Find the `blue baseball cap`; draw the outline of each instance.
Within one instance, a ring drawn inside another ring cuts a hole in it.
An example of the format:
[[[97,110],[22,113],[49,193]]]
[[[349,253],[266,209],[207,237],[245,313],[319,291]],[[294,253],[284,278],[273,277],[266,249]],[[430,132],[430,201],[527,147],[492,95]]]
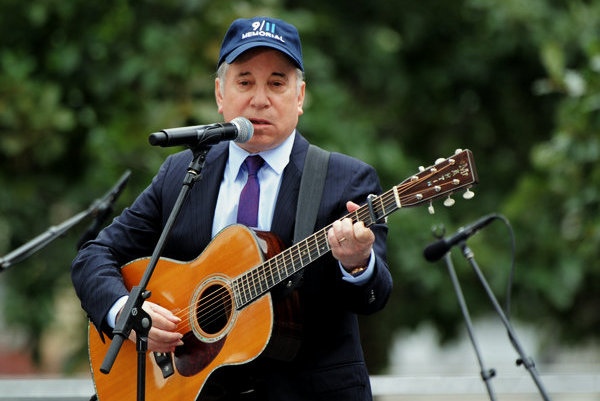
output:
[[[232,23],[227,32],[222,43],[217,68],[224,62],[231,63],[244,52],[255,47],[269,47],[282,52],[291,58],[298,68],[304,71],[303,67],[301,43],[297,29],[292,25],[282,20],[266,17],[256,17],[249,19],[237,19]]]

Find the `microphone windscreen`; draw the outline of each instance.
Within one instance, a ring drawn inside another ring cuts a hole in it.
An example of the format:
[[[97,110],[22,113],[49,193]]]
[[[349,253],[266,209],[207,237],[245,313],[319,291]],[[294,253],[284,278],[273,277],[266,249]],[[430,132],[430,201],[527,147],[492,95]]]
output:
[[[230,122],[237,126],[238,130],[238,134],[234,142],[238,143],[242,143],[246,142],[251,139],[254,129],[252,123],[247,119],[243,117],[236,117]]]
[[[434,262],[440,259],[448,251],[448,247],[445,240],[441,239],[429,245],[424,249],[423,254],[426,260],[430,262]]]
[[[162,132],[157,132],[150,134],[148,139],[151,146],[161,146],[165,143],[167,142],[168,138],[166,133]]]

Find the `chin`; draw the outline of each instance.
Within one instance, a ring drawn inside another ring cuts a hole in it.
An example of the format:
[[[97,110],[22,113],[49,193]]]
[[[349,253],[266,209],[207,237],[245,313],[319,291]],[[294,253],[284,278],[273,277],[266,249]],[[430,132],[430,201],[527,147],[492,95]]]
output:
[[[255,132],[251,140],[243,144],[240,144],[240,147],[251,153],[257,153],[271,149],[277,146],[277,142],[266,136],[259,134]]]

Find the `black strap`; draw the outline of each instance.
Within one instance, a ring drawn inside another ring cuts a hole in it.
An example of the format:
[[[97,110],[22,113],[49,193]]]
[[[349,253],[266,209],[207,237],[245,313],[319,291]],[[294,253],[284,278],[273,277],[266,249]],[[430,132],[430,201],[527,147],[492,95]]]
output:
[[[297,207],[293,242],[296,243],[304,239],[314,232],[318,212],[323,192],[329,161],[330,152],[324,150],[316,146],[311,144],[306,155],[300,186]],[[303,269],[289,278],[285,286],[284,295],[289,295],[293,289],[299,285],[303,276]]]
[[[330,152],[311,144],[309,147],[305,160],[300,186],[297,207],[293,242],[297,243],[313,233],[322,196],[329,160]]]

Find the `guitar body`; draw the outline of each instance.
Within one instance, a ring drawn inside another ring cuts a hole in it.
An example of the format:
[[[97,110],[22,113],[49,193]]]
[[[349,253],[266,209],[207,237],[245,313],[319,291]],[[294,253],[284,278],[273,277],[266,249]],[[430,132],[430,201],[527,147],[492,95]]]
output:
[[[147,288],[152,294],[150,300],[170,310],[182,319],[177,331],[184,335],[184,345],[177,348],[174,353],[158,355],[165,360],[158,364],[154,353],[148,351],[146,361],[146,400],[195,400],[202,390],[207,379],[218,367],[244,364],[257,358],[265,349],[270,340],[274,324],[274,316],[271,295],[267,293],[242,309],[236,311],[233,292],[230,286],[231,280],[262,262],[268,246],[279,246],[276,238],[269,237],[269,233],[261,233],[260,238],[244,226],[235,225],[227,228],[220,233],[197,259],[187,263],[161,258],[157,265]],[[98,371],[111,341],[107,339],[105,344],[94,327],[89,327],[89,348],[91,368],[98,395],[100,401],[131,399],[137,390],[137,354],[135,344],[131,341],[125,341],[109,374],[104,374]],[[122,273],[128,290],[138,284],[149,262],[148,258],[136,260],[122,267]],[[213,299],[219,300],[210,309],[211,314],[207,320],[201,311]],[[163,371],[170,371],[171,375],[164,375]]]

